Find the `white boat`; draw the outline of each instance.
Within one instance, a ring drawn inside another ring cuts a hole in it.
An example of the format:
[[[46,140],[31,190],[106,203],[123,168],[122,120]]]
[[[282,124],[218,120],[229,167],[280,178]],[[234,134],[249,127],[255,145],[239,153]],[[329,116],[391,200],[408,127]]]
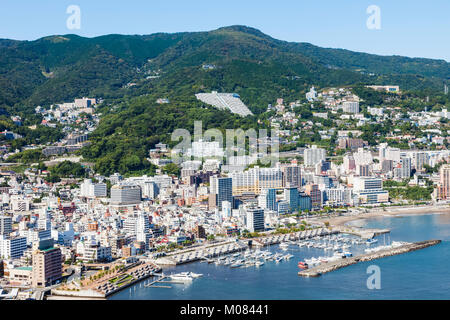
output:
[[[203,276],[203,274],[201,274],[190,272],[189,275],[193,278],[198,278]]]
[[[344,251],[343,254],[344,255],[347,257],[352,257],[352,253],[348,251]]]
[[[193,280],[194,279],[186,274],[183,274],[179,273],[181,274],[176,274],[170,275],[171,280],[187,282],[189,282]]]
[[[237,268],[242,266],[242,263],[238,263],[240,262],[236,263],[235,263],[230,266],[232,268]]]
[[[228,266],[234,262],[230,259],[227,259],[223,264],[224,266]]]
[[[203,274],[199,274],[191,272],[182,272],[177,275],[184,276],[185,276],[193,278],[198,278],[203,276]]]
[[[288,243],[284,242],[279,245],[281,249],[286,250],[288,249],[289,245]]]
[[[378,242],[378,240],[376,239],[368,239],[366,242],[367,246],[368,245]]]

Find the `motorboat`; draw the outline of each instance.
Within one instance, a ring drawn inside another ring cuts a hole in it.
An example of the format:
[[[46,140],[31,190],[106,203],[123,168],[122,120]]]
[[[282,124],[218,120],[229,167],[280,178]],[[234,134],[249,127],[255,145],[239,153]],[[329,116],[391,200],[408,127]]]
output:
[[[257,261],[256,263],[255,261],[255,266],[258,267],[264,265],[264,261]]]
[[[287,250],[289,246],[289,244],[285,242],[284,242],[279,245],[282,250]]]
[[[188,282],[192,281],[193,279],[192,277],[187,275],[187,273],[181,273],[177,274],[174,274],[170,275],[170,279],[173,280],[179,281]]]
[[[203,276],[203,274],[199,274],[191,272],[182,272],[178,274],[184,276],[185,276],[193,278],[198,278]]]

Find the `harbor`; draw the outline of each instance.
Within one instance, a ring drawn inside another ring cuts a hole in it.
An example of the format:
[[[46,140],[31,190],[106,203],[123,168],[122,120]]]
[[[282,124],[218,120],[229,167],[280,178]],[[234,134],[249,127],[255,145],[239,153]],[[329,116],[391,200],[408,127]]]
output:
[[[228,242],[212,245],[199,247],[194,249],[179,252],[159,258],[155,261],[158,265],[167,266],[179,265],[203,260],[213,262],[213,258],[247,250],[249,246],[261,247],[273,245],[288,241],[297,241],[309,239],[317,237],[323,237],[338,234],[340,230],[330,230],[326,228],[317,228],[314,229],[279,235],[269,235],[262,237],[252,239]]]
[[[368,253],[354,257],[348,257],[332,262],[326,262],[315,267],[298,272],[298,275],[305,277],[317,277],[325,273],[333,271],[361,262],[370,261],[390,256],[398,255],[422,249],[439,244],[442,240],[431,240],[427,241],[423,241],[414,243],[407,243],[395,242],[387,248],[381,247],[380,251],[373,249]]]
[[[392,232],[379,235],[369,241],[353,234],[339,233],[293,241],[284,235],[274,234],[267,237],[283,237],[279,243],[262,247],[253,245],[246,250],[214,257],[210,263],[204,260],[164,267],[164,275],[191,272],[204,275],[202,277],[181,283],[172,283],[156,282],[153,288],[145,285],[157,279],[152,278],[107,297],[112,300],[207,299],[316,299],[404,299],[417,297],[419,293],[423,298],[448,298],[446,263],[450,257],[444,254],[450,245],[447,231],[450,224],[450,214],[444,215],[419,215],[403,217],[380,217],[356,224],[366,229],[381,230],[389,228]],[[318,278],[298,276],[298,262],[313,259],[330,259],[322,267],[336,263],[348,263],[352,257],[359,257],[366,255],[372,259],[384,256],[383,247],[402,242],[412,244],[431,239],[442,239],[442,243],[423,250],[414,250],[407,254],[398,254],[390,258],[380,259],[375,262],[382,270],[382,290],[370,290],[366,288],[367,276],[367,263],[356,263],[350,268],[343,267],[335,272],[329,272]],[[238,259],[252,260],[251,255],[258,255],[268,251],[273,255],[294,255],[289,259],[281,259],[278,263],[274,260],[261,260],[264,264],[257,266],[242,265],[234,268],[224,263],[227,259],[240,260]],[[423,261],[427,261],[427,275],[419,278],[413,276],[423,273],[425,266]],[[434,287],[434,291],[427,293],[422,289],[428,286]],[[344,252],[353,254],[349,257],[341,258]],[[333,256],[339,257],[340,253],[340,258],[333,263]],[[162,281],[174,281],[169,278]],[[238,252],[240,257],[234,257]],[[172,288],[158,288],[164,286]]]
[[[315,277],[359,262],[373,260],[392,255],[398,255],[437,244],[439,240],[411,243],[396,241],[391,242],[389,230],[384,228],[367,228],[372,237],[364,237],[362,233],[365,229],[352,226],[343,226],[339,228],[316,228],[299,232],[284,234],[270,234],[262,237],[243,240],[222,242],[185,250],[154,260],[150,259],[136,267],[127,271],[118,276],[106,279],[92,288],[92,292],[66,292],[62,294],[57,289],[53,292],[55,300],[62,295],[67,296],[85,298],[108,298],[121,297],[125,294],[131,296],[135,295],[137,291],[147,296],[151,292],[168,291],[178,292],[188,290],[197,286],[197,282],[212,281],[211,274],[217,270],[232,277],[236,274],[240,275],[242,271],[248,272],[252,275],[265,274],[269,269],[271,273],[286,272],[288,267],[298,278],[309,277]],[[304,269],[298,273],[298,268]]]

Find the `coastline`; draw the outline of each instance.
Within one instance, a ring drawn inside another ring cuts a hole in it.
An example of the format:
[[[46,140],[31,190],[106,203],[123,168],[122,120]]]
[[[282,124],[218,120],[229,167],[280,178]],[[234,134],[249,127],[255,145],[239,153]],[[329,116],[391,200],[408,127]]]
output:
[[[413,207],[401,207],[395,208],[393,207],[381,209],[382,208],[372,209],[367,212],[363,212],[353,215],[349,215],[327,218],[322,217],[320,218],[312,218],[311,221],[315,221],[324,223],[325,221],[329,222],[330,226],[335,227],[344,226],[348,223],[357,220],[379,217],[388,216],[415,215],[433,214],[450,213],[450,206],[415,206]]]

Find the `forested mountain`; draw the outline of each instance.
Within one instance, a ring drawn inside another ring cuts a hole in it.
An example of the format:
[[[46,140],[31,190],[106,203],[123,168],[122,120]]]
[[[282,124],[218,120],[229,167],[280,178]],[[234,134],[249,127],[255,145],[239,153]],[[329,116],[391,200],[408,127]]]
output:
[[[95,162],[97,171],[106,175],[115,172],[150,172],[154,169],[145,158],[150,148],[159,141],[170,142],[170,134],[176,128],[192,129],[194,120],[203,120],[204,129],[209,127],[228,128],[240,127],[244,128],[265,126],[263,112],[277,98],[284,98],[289,101],[304,99],[304,94],[312,85],[319,87],[371,84],[400,85],[402,90],[425,90],[427,94],[440,91],[450,76],[450,63],[442,60],[418,59],[395,56],[381,56],[338,49],[321,48],[307,43],[293,43],[274,39],[255,29],[243,26],[232,26],[206,32],[143,35],[110,35],[93,38],[85,38],[73,35],[52,36],[32,41],[0,40],[0,114],[19,114],[27,118],[35,107],[70,101],[75,98],[85,96],[105,98],[105,102],[100,108],[102,118],[99,126],[90,138],[92,145],[82,150],[84,157]],[[237,93],[256,115],[244,119],[230,113],[209,107],[196,100],[194,93],[213,91]],[[156,104],[157,98],[169,98],[170,104]],[[213,65],[210,70],[202,65]]]
[[[292,43],[274,39],[255,29],[243,26],[233,26],[207,32],[143,35],[110,35],[93,38],[85,38],[73,35],[51,36],[32,41],[0,40],[0,106],[9,110],[15,110],[25,106],[44,105],[63,101],[85,95],[93,95],[107,97],[120,97],[128,92],[121,89],[131,81],[144,78],[143,70],[160,69],[163,73],[159,84],[170,91],[189,88],[189,92],[214,89],[238,92],[255,111],[260,111],[261,105],[273,100],[273,93],[289,96],[296,94],[312,84],[319,86],[345,85],[357,83],[398,84],[404,89],[442,88],[442,82],[450,77],[450,64],[442,60],[416,59],[394,56],[382,56],[353,52],[347,50],[322,48],[306,43]],[[203,64],[215,64],[218,68],[208,73],[200,69]]]

